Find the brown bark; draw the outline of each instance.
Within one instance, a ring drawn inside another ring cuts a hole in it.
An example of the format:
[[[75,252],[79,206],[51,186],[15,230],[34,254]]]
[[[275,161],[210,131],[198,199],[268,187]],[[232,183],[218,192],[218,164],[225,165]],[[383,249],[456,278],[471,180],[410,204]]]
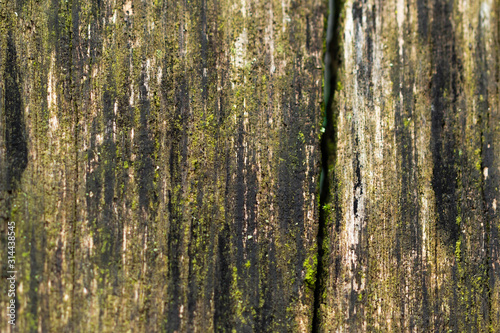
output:
[[[484,331],[499,331],[498,237],[499,219],[496,205],[499,199],[499,155],[496,151],[499,143],[499,3],[494,1],[400,1],[346,1],[343,14],[342,59],[336,102],[338,151],[335,170],[331,176],[335,183],[329,250],[326,300],[322,310],[325,331],[455,332]]]
[[[334,1],[340,13],[338,42],[327,46],[338,69],[338,81],[323,84],[323,62],[328,3],[319,0],[281,1],[138,1],[19,1],[0,2],[0,205],[2,260],[1,309],[8,305],[8,221],[16,221],[17,318],[15,330],[2,318],[0,332],[306,332],[316,328],[320,331],[383,332],[499,331],[500,327],[498,231],[500,116],[500,3],[494,0],[470,1],[448,0]],[[329,194],[320,198],[321,134],[329,134],[327,163]],[[322,105],[333,95],[331,122],[323,129]]]
[[[319,1],[213,1],[53,1],[2,2],[2,80],[2,224],[12,219],[17,225],[18,331],[74,332],[235,331],[305,331],[310,325],[313,283],[304,280],[314,277],[313,259],[315,252],[319,120],[321,116],[321,66],[324,5]],[[2,293],[2,309],[9,299]],[[2,247],[7,247],[5,228]],[[2,332],[10,330],[2,321]]]

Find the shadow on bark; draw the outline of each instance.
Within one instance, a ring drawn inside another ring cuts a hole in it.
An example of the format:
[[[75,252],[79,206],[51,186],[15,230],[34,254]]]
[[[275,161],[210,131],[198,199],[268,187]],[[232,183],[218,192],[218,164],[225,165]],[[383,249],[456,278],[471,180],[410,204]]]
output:
[[[17,64],[17,54],[13,38],[12,37],[12,32],[9,31],[7,41],[7,52],[4,77],[5,77],[5,135],[6,151],[5,155],[6,167],[5,190],[11,192],[16,190],[22,175],[28,164],[28,152],[26,127],[24,117],[24,112],[22,104],[21,81],[19,74],[19,68]]]

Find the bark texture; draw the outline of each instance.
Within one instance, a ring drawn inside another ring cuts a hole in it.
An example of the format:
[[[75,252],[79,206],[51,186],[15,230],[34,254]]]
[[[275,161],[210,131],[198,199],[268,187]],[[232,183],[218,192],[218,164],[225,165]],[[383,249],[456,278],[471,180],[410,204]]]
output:
[[[1,1],[1,90],[2,257],[6,248],[7,220],[17,222],[18,332],[198,332],[307,331],[311,321],[315,270],[317,211],[318,138],[320,134],[324,5],[320,0],[290,1],[140,1],[136,0]],[[6,283],[1,283],[1,309],[7,306]],[[10,331],[2,311],[1,332]]]
[[[0,201],[2,272],[0,308],[7,309],[7,221],[16,221],[17,327],[8,326],[2,309],[0,332],[307,332],[313,329],[324,332],[500,332],[499,184],[500,177],[500,1],[496,0],[352,0],[334,1],[339,14],[338,45],[325,47],[328,2],[320,0],[180,0],[13,0],[0,2]],[[329,199],[319,207],[320,139],[323,132],[332,134],[328,171]],[[323,84],[323,59],[326,49],[341,51],[330,56],[338,67],[338,82]],[[333,94],[331,128],[322,128],[322,105]]]
[[[498,1],[413,0],[367,1],[346,1],[341,17],[341,63],[334,108],[337,125],[337,152],[335,169],[330,175],[334,182],[331,204],[323,209],[330,209],[328,257],[324,259],[327,267],[322,320],[324,331],[375,332],[499,332],[500,326],[499,207],[499,162],[500,129],[499,90],[500,58],[499,41],[500,5]]]

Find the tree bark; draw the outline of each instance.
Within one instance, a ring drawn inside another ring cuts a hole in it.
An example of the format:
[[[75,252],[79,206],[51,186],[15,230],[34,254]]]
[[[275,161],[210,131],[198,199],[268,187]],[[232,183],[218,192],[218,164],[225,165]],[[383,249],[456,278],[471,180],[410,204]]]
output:
[[[334,106],[338,144],[335,168],[330,176],[336,186],[332,189],[330,233],[326,262],[328,281],[325,285],[322,323],[325,331],[378,332],[496,332],[500,330],[498,233],[499,227],[499,145],[500,5],[499,1],[444,1],[420,0],[374,1],[345,1],[340,41],[342,61]]]
[[[18,331],[71,332],[232,332],[309,330],[312,312],[317,205],[318,143],[321,109],[323,21],[326,6],[320,0],[288,1],[77,1],[18,1],[2,2],[1,73],[2,91],[2,250],[7,247],[7,221],[16,221]],[[2,292],[1,308],[7,307],[8,297]],[[2,333],[11,329],[2,319]]]
[[[329,11],[326,0],[191,1],[151,0],[50,1],[17,0],[0,2],[0,201],[2,272],[0,307],[5,310],[9,302],[7,276],[8,221],[16,222],[16,328],[2,319],[0,332],[383,332],[500,331],[499,193],[500,97],[500,2],[493,0],[470,1],[452,0],[330,0],[338,14],[332,44],[325,44]],[[328,180],[327,196],[319,195],[321,166]],[[327,136],[330,155],[326,158],[319,138]],[[324,52],[332,58],[325,63],[332,72],[324,77]],[[330,124],[323,123],[325,113],[331,115]]]

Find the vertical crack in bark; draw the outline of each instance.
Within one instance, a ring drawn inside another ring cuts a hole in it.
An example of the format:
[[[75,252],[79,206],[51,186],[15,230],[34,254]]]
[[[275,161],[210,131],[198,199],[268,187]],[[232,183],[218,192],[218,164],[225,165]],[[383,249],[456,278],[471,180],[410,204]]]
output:
[[[74,27],[73,16],[74,9],[72,0],[66,2],[66,9],[68,17],[66,19],[66,32],[67,30],[69,40],[68,47],[69,62],[68,67],[69,86],[70,90],[69,95],[69,105],[73,108],[74,124],[73,142],[74,146],[74,169],[73,200],[72,224],[71,227],[72,231],[71,248],[71,276],[72,280],[71,313],[71,329],[76,330],[78,320],[77,320],[75,312],[76,277],[76,266],[75,259],[77,228],[78,212],[77,214],[78,178],[79,178],[78,171],[78,113],[77,102],[74,96],[75,81],[73,77],[74,73],[73,53],[74,47],[74,40],[73,31]]]
[[[328,205],[330,198],[330,188],[329,173],[330,167],[334,167],[336,160],[337,136],[336,138],[337,116],[333,109],[333,103],[334,95],[337,79],[337,71],[339,64],[339,14],[342,8],[343,0],[328,0],[328,19],[326,31],[326,46],[324,64],[325,69],[324,74],[324,115],[322,132],[323,132],[320,143],[321,155],[321,165],[319,203],[319,219],[318,232],[316,241],[318,250],[317,255],[317,264],[316,277],[314,289],[314,298],[312,326],[312,332],[320,332],[321,323],[321,305],[324,300],[324,294],[326,286],[328,263],[323,261],[328,260],[328,254],[324,245],[324,240],[328,238],[327,221],[330,210],[324,207]]]

